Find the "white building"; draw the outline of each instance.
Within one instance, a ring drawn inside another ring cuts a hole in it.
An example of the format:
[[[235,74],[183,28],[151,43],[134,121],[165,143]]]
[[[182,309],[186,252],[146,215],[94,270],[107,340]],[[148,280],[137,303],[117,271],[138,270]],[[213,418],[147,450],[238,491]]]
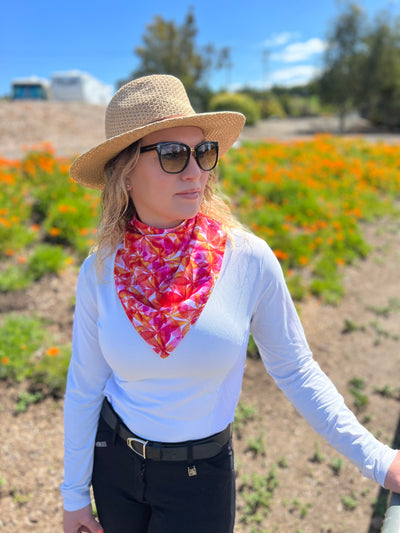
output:
[[[101,105],[107,105],[111,98],[113,93],[113,87],[103,83],[88,73],[76,70],[60,72],[53,73],[50,81],[36,76],[24,78],[16,79],[12,81],[12,97],[14,100],[27,99],[34,100],[75,101],[84,102]]]
[[[51,83],[52,99],[59,101],[81,101],[94,104],[107,105],[111,98],[113,93],[113,87],[103,83],[86,72],[82,72],[77,70],[72,71],[58,72],[53,73],[51,77]]]

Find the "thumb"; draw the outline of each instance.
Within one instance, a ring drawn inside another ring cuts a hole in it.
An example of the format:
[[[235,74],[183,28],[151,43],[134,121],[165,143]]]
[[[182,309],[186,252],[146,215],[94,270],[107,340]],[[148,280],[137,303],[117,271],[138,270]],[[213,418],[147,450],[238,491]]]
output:
[[[88,533],[104,533],[103,529],[99,523],[93,518],[95,517],[89,517],[82,525],[80,531]]]
[[[100,525],[99,523],[94,520],[92,520],[90,524],[88,523],[81,527],[80,531],[83,533],[83,532],[88,533],[104,533],[103,529]]]
[[[68,511],[64,510],[64,533],[103,533],[103,529],[99,523],[95,519],[93,515],[92,510],[91,504],[88,504],[87,506],[81,509],[74,511]]]

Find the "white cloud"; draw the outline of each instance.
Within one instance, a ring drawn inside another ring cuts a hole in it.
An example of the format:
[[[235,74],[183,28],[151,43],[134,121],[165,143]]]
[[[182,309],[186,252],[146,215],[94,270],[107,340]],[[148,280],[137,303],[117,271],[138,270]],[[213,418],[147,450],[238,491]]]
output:
[[[235,92],[247,87],[252,87],[261,90],[268,89],[276,85],[289,87],[299,85],[305,85],[318,75],[320,74],[320,69],[312,65],[298,65],[271,71],[268,75],[266,80],[261,80],[261,79],[249,81],[245,83],[234,83],[229,86],[230,91]]]
[[[276,33],[272,34],[269,38],[262,42],[262,48],[269,48],[282,46],[289,42],[289,41],[299,37],[299,33],[284,32]]]
[[[287,86],[300,85],[305,84],[312,80],[319,72],[318,68],[312,65],[297,65],[292,67],[281,69],[276,70],[270,73],[268,77],[268,85],[282,85]]]
[[[322,53],[326,48],[326,42],[325,42],[318,38],[313,38],[304,42],[300,42],[294,43],[288,45],[280,52],[275,53],[271,55],[271,59],[282,62],[289,63],[300,62],[308,59],[314,55]]]

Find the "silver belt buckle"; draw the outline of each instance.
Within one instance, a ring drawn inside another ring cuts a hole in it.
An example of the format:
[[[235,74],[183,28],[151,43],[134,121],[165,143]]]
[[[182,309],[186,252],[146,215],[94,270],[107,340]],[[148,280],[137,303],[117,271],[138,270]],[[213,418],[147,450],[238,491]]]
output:
[[[146,459],[146,445],[147,445],[149,441],[144,440],[137,437],[133,437],[131,438],[127,438],[127,443],[128,447],[138,455],[144,459]],[[141,444],[142,446],[142,454],[135,449],[132,443],[137,442]]]

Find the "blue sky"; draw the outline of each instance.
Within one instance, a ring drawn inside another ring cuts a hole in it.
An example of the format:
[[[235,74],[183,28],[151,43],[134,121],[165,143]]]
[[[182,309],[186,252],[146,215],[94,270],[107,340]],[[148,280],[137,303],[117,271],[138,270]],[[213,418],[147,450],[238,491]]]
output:
[[[1,9],[0,38],[0,96],[9,94],[12,79],[34,75],[49,79],[53,73],[58,71],[79,70],[87,72],[115,88],[116,81],[128,77],[138,64],[133,49],[141,44],[146,25],[153,21],[154,15],[161,15],[164,19],[182,23],[190,5],[194,5],[194,12],[198,29],[197,42],[199,46],[211,43],[218,48],[227,47],[231,49],[232,68],[228,71],[211,72],[209,83],[214,90],[227,85],[234,89],[242,85],[261,87],[273,84],[288,85],[307,82],[320,66],[329,24],[341,10],[338,0],[208,0],[190,1],[182,0],[98,1],[72,0],[67,1],[25,0],[25,2],[6,2]],[[393,16],[400,14],[400,0],[364,0],[357,2],[371,18],[383,8],[389,9]]]

